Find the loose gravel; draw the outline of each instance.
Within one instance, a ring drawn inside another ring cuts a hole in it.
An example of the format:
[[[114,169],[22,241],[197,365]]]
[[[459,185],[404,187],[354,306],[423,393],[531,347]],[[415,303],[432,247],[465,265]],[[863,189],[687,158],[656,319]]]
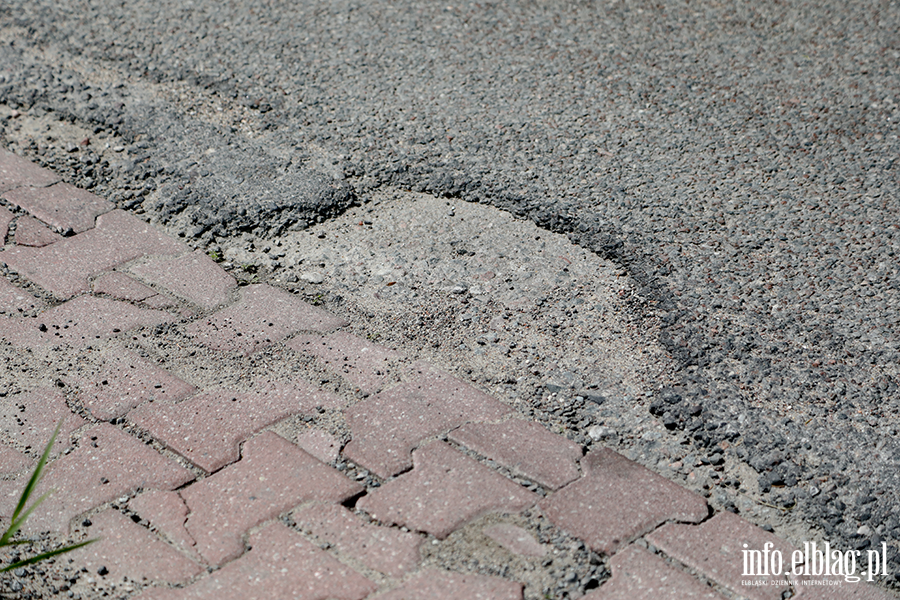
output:
[[[276,235],[309,227],[394,188],[493,205],[560,233],[625,270],[634,290],[630,311],[659,319],[659,342],[675,361],[676,374],[656,381],[644,414],[706,459],[725,444],[724,458],[745,465],[764,501],[808,521],[837,545],[862,549],[889,542],[892,574],[900,575],[898,400],[898,203],[900,11],[896,2],[665,2],[445,4],[336,1],[329,4],[174,2],[91,3],[9,0],[0,9],[0,100],[5,106],[0,134],[5,146],[50,165],[75,182],[162,222],[203,246],[226,248],[246,233],[261,247]],[[85,137],[57,137],[54,122],[79,127]],[[24,120],[49,119],[50,130],[34,132]]]

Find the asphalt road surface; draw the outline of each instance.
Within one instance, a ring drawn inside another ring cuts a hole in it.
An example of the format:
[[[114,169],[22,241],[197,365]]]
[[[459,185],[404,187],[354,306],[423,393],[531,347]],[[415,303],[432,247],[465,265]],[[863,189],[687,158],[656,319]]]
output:
[[[312,2],[4,0],[0,6],[0,103],[34,117],[60,118],[89,134],[82,146],[76,141],[16,138],[9,118],[1,124],[9,147],[69,174],[67,178],[208,244],[243,233],[266,237],[331,218],[386,186],[491,204],[552,229],[624,267],[639,286],[632,309],[657,314],[664,325],[661,341],[679,361],[679,376],[658,392],[650,411],[674,431],[687,430],[699,447],[728,442],[728,452],[754,467],[769,501],[807,519],[838,544],[861,549],[889,542],[893,573],[900,574],[900,442],[900,310],[900,139],[900,7],[896,1],[572,2]],[[116,161],[91,158],[106,138],[117,145]]]

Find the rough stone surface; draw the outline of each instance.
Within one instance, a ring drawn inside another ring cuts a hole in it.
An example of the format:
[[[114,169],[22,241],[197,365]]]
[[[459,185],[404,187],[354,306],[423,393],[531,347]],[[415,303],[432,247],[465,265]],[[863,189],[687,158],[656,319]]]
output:
[[[347,321],[310,305],[282,290],[266,285],[251,285],[241,289],[241,301],[188,327],[186,332],[199,342],[213,349],[239,352],[248,355],[257,350],[282,340],[291,334],[307,330],[325,332],[346,325]]]
[[[264,432],[244,443],[241,460],[217,473],[190,486],[180,492],[190,512],[186,525],[187,530],[195,541],[197,550],[208,563],[218,565],[241,555],[244,550],[242,535],[250,528],[308,501],[340,502],[362,491],[362,487],[272,432]]]
[[[539,497],[470,458],[458,452],[443,442],[433,442],[413,451],[414,470],[389,482],[361,499],[356,505],[380,521],[403,525],[416,530],[426,532],[442,539],[459,527],[482,514],[493,511],[518,512],[535,504]]]
[[[83,432],[77,448],[49,465],[36,491],[38,495],[50,490],[55,490],[27,522],[24,528],[28,532],[49,531],[66,533],[70,519],[94,507],[142,488],[173,489],[191,480],[193,476],[189,471],[157,453],[153,449],[109,424],[102,423]],[[17,496],[7,496],[2,499],[3,514],[8,516]]]
[[[273,523],[249,536],[250,552],[210,575],[182,589],[150,589],[137,596],[135,600],[266,600],[288,598],[295,600],[361,600],[376,589],[375,584],[314,546],[299,534],[278,523]]]
[[[208,310],[227,302],[230,298],[231,291],[237,287],[236,281],[203,252],[198,250],[193,253],[177,257],[169,257],[153,258],[144,263],[132,266],[129,270],[144,280],[158,285],[178,296],[186,299]]]
[[[507,523],[503,523],[489,526],[483,529],[484,534],[511,552],[524,556],[539,557],[547,554],[547,548],[536,540],[533,535],[523,528]]]
[[[392,577],[398,578],[415,569],[420,559],[419,552],[421,538],[415,534],[402,532],[397,529],[377,526],[367,523],[342,506],[316,503],[302,508],[293,513],[292,518],[301,529],[314,535],[320,540],[330,543],[342,554],[356,559],[367,567]]]
[[[64,232],[69,231],[80,233],[93,228],[97,217],[112,210],[114,205],[91,193],[65,183],[58,183],[47,187],[22,187],[6,192],[4,198],[27,211],[42,221]]]
[[[17,316],[24,311],[31,311],[45,307],[44,302],[30,293],[9,283],[5,278],[0,277],[0,314],[15,315]]]
[[[6,242],[5,241],[9,226],[12,221],[15,217],[15,215],[3,206],[0,206],[0,245]]]
[[[36,463],[37,459],[27,455],[15,449],[4,444],[0,444],[0,476],[7,477],[15,475],[27,468],[31,467]]]
[[[0,194],[21,186],[30,186],[41,187],[51,185],[59,180],[58,176],[52,172],[41,168],[30,161],[0,148]]]
[[[145,254],[173,255],[188,251],[184,245],[133,216],[120,210],[115,210],[97,217],[96,228],[42,248],[16,247],[8,248],[0,252],[0,260],[7,263],[21,275],[36,283],[60,299],[67,299],[78,293],[89,291],[88,278]]]
[[[346,420],[352,431],[352,440],[344,449],[344,455],[383,477],[389,477],[409,468],[411,464],[410,451],[423,439],[449,430],[470,421],[498,420],[511,412],[510,408],[471,386],[423,362],[414,364],[415,380],[388,389],[358,403],[346,411]]]
[[[129,507],[139,516],[149,522],[151,527],[177,547],[191,555],[199,558],[194,548],[195,542],[185,527],[188,509],[180,495],[176,491],[148,490],[129,501]]]
[[[400,353],[346,332],[338,332],[325,336],[301,335],[291,340],[287,345],[292,349],[319,357],[320,361],[331,371],[345,378],[366,393],[374,392],[382,386],[391,366],[391,361],[400,357]]]
[[[16,244],[21,246],[42,247],[54,243],[63,239],[61,235],[51,230],[35,218],[28,216],[24,216],[17,219],[14,239]]]
[[[185,398],[197,390],[196,388],[163,369],[117,344],[114,344],[100,352],[102,365],[96,370],[89,373],[82,373],[65,378],[78,387],[77,397],[88,410],[100,421],[122,416],[133,408],[146,401],[176,401]]]
[[[729,512],[724,512],[699,525],[667,524],[646,536],[646,540],[669,555],[696,570],[703,575],[736,593],[755,600],[780,599],[789,586],[775,583],[786,580],[788,576],[744,576],[743,572],[745,543],[747,551],[763,550],[766,543],[772,543],[772,548],[781,552],[786,572],[790,569],[790,557],[795,548],[788,543]],[[745,581],[760,582],[754,586],[742,585]]]
[[[333,436],[321,430],[312,430],[299,434],[297,438],[297,445],[310,454],[325,463],[330,463],[338,458],[340,450],[340,442]]]
[[[62,451],[72,445],[70,435],[75,430],[85,424],[85,420],[71,411],[62,392],[52,388],[42,388],[21,394],[6,396],[0,404],[0,434],[15,446],[28,450],[39,457],[58,424],[62,423],[54,448],[54,454]]]
[[[221,390],[208,391],[180,403],[149,403],[130,413],[130,419],[169,447],[208,472],[215,471],[239,458],[239,444],[255,432],[293,414],[314,413],[317,406],[330,407],[340,406],[342,401],[331,393],[315,388],[304,382],[299,381],[291,384],[267,385],[261,383],[256,391],[249,393]]]
[[[596,590],[584,596],[582,600],[725,600],[722,596],[687,573],[667,565],[664,560],[637,546],[630,545],[616,554],[610,561],[612,569],[612,578]]]
[[[583,453],[580,446],[561,436],[554,434],[538,423],[516,419],[512,419],[499,424],[469,423],[449,433],[449,439],[496,461],[511,470],[553,490],[558,489],[579,477],[578,462]]]
[[[522,584],[497,577],[474,574],[451,573],[434,569],[428,569],[392,591],[375,596],[373,600],[522,600]]]
[[[121,581],[126,578],[135,581],[148,581],[172,583],[182,583],[202,572],[203,568],[124,515],[113,509],[108,509],[91,517],[92,524],[88,531],[91,538],[97,538],[97,542],[77,550],[70,554],[76,568],[86,567],[90,573],[95,573],[104,566],[108,572],[105,576],[107,581]]]
[[[43,333],[44,340],[48,343],[63,343],[76,347],[82,347],[103,342],[122,332],[126,332],[136,327],[160,324],[174,320],[175,316],[165,312],[135,307],[127,303],[91,296],[80,296],[44,312],[36,319],[36,325]]]
[[[708,508],[704,499],[609,449],[604,448],[588,454],[582,462],[582,468],[586,470],[585,476],[557,492],[540,504],[545,514],[555,524],[582,539],[593,549],[604,554],[612,554],[621,546],[668,520],[699,522],[708,515]]]
[[[110,272],[99,276],[94,281],[92,285],[93,291],[100,294],[105,294],[119,300],[136,301],[141,301],[157,294],[155,290],[136,281],[132,278],[125,274],[120,272]]]

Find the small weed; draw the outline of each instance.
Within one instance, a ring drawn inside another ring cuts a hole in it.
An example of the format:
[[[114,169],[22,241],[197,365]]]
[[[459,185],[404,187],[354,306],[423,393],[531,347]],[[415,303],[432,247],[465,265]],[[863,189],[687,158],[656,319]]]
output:
[[[208,255],[214,262],[219,263],[223,261],[223,256],[220,252],[214,251],[209,251]]]
[[[44,468],[63,422],[60,421],[50,439],[32,475],[23,491],[11,518],[10,525],[0,538],[0,548],[31,543],[27,540],[19,540],[15,541],[11,539],[25,523],[34,510],[50,495],[50,491],[44,493],[33,502],[30,507],[26,507],[42,476]],[[98,540],[92,539],[86,541],[45,552],[30,558],[18,561],[1,569],[0,572],[5,572],[42,561],[57,555],[69,552]]]
[[[368,333],[366,336],[369,340],[376,341],[381,337],[381,334],[377,332],[372,332],[374,333]]]

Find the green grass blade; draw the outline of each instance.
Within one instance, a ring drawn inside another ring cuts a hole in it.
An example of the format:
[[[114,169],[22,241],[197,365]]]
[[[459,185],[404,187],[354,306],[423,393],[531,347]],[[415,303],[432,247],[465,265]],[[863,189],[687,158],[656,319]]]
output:
[[[6,572],[21,567],[36,563],[54,556],[72,551],[97,541],[97,539],[93,539],[43,553],[33,557],[23,560],[17,562],[0,569],[0,572]]]
[[[35,509],[50,495],[51,491],[48,491],[43,494],[28,508],[15,520],[11,523],[9,527],[2,537],[0,537],[0,547],[2,547],[9,544],[9,538],[15,535]]]
[[[22,518],[22,513],[36,487],[42,476],[44,467],[48,460],[54,443],[63,424],[63,420],[60,420],[44,450],[42,455],[21,495],[18,503],[11,518],[11,525],[0,537],[0,547],[6,545],[11,537],[16,533],[32,510],[46,497],[46,493]]]

